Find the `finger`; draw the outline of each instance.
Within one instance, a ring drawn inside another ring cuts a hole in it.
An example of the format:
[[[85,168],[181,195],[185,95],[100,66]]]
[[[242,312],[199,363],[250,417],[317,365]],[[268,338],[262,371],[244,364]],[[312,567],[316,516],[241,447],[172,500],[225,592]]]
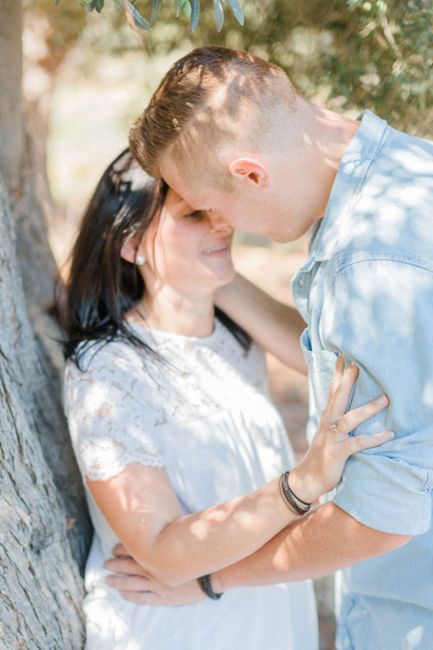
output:
[[[113,555],[118,556],[123,556],[130,557],[130,554],[126,548],[120,543],[118,543],[113,549]]]
[[[130,575],[136,575],[148,577],[147,572],[138,565],[133,559],[121,556],[121,557],[112,558],[105,561],[104,566],[110,571],[121,574]]]
[[[160,597],[155,594],[147,592],[135,592],[121,591],[120,593],[125,600],[142,605],[146,605],[153,606],[161,604]]]
[[[341,417],[346,411],[351,393],[356,380],[359,374],[359,369],[355,364],[350,364],[344,371],[339,386],[330,397],[328,406],[326,410],[328,418],[332,422]]]
[[[390,431],[386,431],[375,434],[364,434],[357,436],[352,437],[348,439],[350,449],[351,449],[350,455],[357,452],[365,449],[372,448],[379,446],[391,440],[395,437],[394,433]]]
[[[135,592],[142,591],[153,591],[151,581],[143,577],[136,576],[116,575],[113,574],[106,577],[104,581],[109,586],[120,591],[131,591]]]
[[[361,424],[374,415],[380,412],[389,404],[389,400],[386,395],[383,395],[378,398],[364,405],[348,411],[345,415],[339,418],[338,423],[338,428],[341,433],[349,433],[357,428]]]

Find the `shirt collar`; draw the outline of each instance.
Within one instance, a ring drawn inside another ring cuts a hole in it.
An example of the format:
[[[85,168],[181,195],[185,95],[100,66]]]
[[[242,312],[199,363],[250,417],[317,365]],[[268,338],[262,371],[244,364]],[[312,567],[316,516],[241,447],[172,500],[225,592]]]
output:
[[[340,162],[324,215],[319,227],[313,236],[308,263],[310,267],[316,261],[325,261],[330,259],[337,250],[341,232],[346,219],[350,213],[353,204],[357,198],[366,178],[370,166],[375,157],[387,128],[387,123],[369,111],[364,111],[361,116],[361,124],[348,146]]]

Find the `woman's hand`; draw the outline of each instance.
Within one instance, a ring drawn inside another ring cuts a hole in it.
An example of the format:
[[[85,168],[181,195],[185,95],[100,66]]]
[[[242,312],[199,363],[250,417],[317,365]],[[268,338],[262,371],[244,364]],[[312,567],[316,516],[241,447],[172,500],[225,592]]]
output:
[[[206,597],[199,585],[197,580],[191,580],[178,587],[170,587],[163,585],[147,572],[129,555],[127,550],[122,544],[118,544],[113,550],[114,557],[105,562],[105,567],[113,573],[105,579],[106,584],[120,592],[124,599],[137,604],[152,606],[180,606],[195,603],[205,599]]]
[[[342,475],[347,458],[358,451],[378,446],[392,439],[395,435],[389,431],[368,435],[349,436],[349,434],[367,419],[384,409],[389,403],[388,397],[384,395],[369,403],[345,413],[352,389],[360,371],[353,363],[346,369],[342,355],[337,361],[331,385],[327,404],[322,414],[318,429],[310,447],[298,465],[290,472],[289,481],[290,487],[297,496],[304,501],[311,503],[336,486]]]

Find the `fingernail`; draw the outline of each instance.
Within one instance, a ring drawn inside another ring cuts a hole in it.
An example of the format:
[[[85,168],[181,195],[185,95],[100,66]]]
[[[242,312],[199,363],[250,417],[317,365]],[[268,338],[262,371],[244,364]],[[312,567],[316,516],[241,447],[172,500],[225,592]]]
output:
[[[385,394],[378,398],[378,403],[381,404],[385,404],[389,403],[389,400],[386,394]]]
[[[388,431],[383,433],[383,438],[387,440],[391,440],[391,439],[395,438],[395,433],[391,431]]]
[[[351,362],[349,366],[350,369],[359,369],[357,365],[355,363]]]

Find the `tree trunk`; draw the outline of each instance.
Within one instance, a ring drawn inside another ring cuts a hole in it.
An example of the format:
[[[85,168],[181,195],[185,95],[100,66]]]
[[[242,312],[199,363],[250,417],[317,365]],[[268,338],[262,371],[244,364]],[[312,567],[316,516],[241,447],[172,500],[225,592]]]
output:
[[[0,392],[0,649],[80,649],[84,639],[81,603],[83,594],[82,571],[89,543],[91,530],[85,507],[81,480],[74,459],[61,406],[60,391],[61,356],[58,344],[53,339],[60,337],[55,324],[49,315],[52,300],[55,265],[47,243],[42,212],[36,196],[31,157],[28,150],[23,122],[21,86],[21,3],[16,0],[3,0],[0,4],[0,59],[8,64],[0,66],[0,169],[6,184],[0,179]]]
[[[47,173],[47,146],[54,91],[65,60],[77,41],[86,24],[89,15],[78,2],[61,3],[58,7],[53,7],[53,0],[40,0],[27,6],[24,15],[23,41],[24,45],[24,111],[27,130],[30,138],[38,199],[42,205],[49,232],[55,230],[61,232],[64,227],[65,213],[64,207],[59,205],[52,196]]]

